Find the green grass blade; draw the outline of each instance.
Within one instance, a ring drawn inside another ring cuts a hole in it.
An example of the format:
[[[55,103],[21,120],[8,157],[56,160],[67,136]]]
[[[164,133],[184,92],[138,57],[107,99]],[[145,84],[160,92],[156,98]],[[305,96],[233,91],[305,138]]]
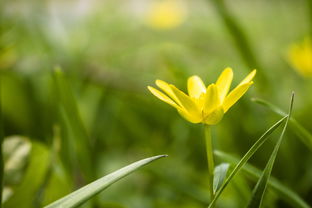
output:
[[[61,104],[66,112],[66,113],[70,120],[72,127],[77,135],[79,135],[80,139],[86,143],[88,142],[88,135],[80,116],[77,104],[73,94],[69,85],[65,77],[63,72],[60,68],[56,68],[55,71],[55,77],[60,100]]]
[[[263,145],[268,138],[282,123],[287,117],[288,116],[285,116],[269,128],[254,144],[243,157],[240,161],[234,168],[230,173],[224,183],[216,193],[215,196],[209,205],[209,208],[213,207],[216,202],[217,199],[219,198],[223,191],[232,179],[237,173],[238,171],[242,169],[242,168],[256,151]]]
[[[304,144],[312,151],[312,134],[299,123],[296,119],[292,118],[290,118],[289,125],[290,123],[290,127],[295,131],[293,131]],[[274,105],[264,100],[256,98],[254,98],[251,100],[266,107],[273,111],[275,113],[279,115],[285,116],[286,114],[286,113]]]
[[[61,112],[64,118],[65,122],[69,127],[72,134],[74,138],[70,141],[67,150],[72,153],[74,158],[79,158],[81,168],[85,177],[85,179],[90,180],[93,174],[92,168],[91,166],[92,162],[90,158],[91,153],[90,151],[90,141],[87,132],[83,123],[80,116],[76,100],[72,91],[71,90],[70,86],[65,77],[64,74],[60,68],[56,68],[54,74],[55,82],[58,95]]]
[[[268,182],[268,187],[270,188],[281,197],[284,201],[297,208],[311,208],[311,206],[306,203],[300,196],[290,189],[284,185],[275,178],[271,176]],[[262,173],[263,172],[259,169],[247,163],[247,164],[244,165],[243,169],[244,173],[245,173],[252,178],[252,179],[257,180],[259,179]],[[228,162],[233,164],[237,164],[239,162],[239,158],[224,152],[217,150],[214,152],[216,156]]]
[[[168,156],[166,155],[158,155],[160,156],[156,156],[144,159],[131,164],[116,171],[97,180],[79,189],[60,199],[44,207],[47,208],[57,208],[62,207],[71,208],[76,207],[82,204],[97,194],[122,178],[133,172],[139,168],[148,164],[160,158]]]
[[[211,2],[213,3],[217,11],[222,19],[224,24],[232,35],[238,50],[239,50],[241,56],[248,66],[250,68],[260,68],[253,49],[247,36],[244,30],[233,14],[231,14],[229,9],[228,9],[224,0],[212,0]]]
[[[285,133],[292,110],[294,97],[294,93],[292,93],[291,99],[288,116],[285,123],[283,130],[272,152],[264,170],[254,189],[251,197],[249,202],[247,206],[248,208],[252,208],[261,207],[261,206],[263,199],[264,194],[272,171],[275,160],[279,149]]]
[[[220,188],[223,183],[225,179],[229,168],[229,164],[227,163],[221,163],[220,165],[216,166],[215,170],[214,171],[213,188],[214,193]]]

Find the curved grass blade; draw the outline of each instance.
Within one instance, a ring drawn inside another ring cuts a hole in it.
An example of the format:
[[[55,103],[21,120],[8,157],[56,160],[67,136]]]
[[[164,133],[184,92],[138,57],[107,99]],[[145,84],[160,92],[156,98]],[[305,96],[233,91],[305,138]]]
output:
[[[295,119],[291,117],[289,122],[290,126],[294,131],[294,132],[303,143],[312,151],[312,134],[305,128]],[[286,113],[274,105],[264,100],[257,98],[253,98],[252,101],[256,103],[260,104],[268,108],[278,115],[285,116],[286,114]]]
[[[214,171],[213,187],[213,191],[214,193],[220,188],[223,183],[225,179],[230,165],[227,163],[221,163],[220,165],[216,166],[215,170]]]
[[[133,172],[139,168],[148,164],[154,161],[163,157],[165,157],[168,155],[158,155],[160,156],[156,156],[144,159],[131,164],[116,171],[97,180],[79,189],[60,199],[44,207],[47,208],[61,208],[59,207],[73,208],[78,206],[82,204],[97,194],[122,178]]]
[[[297,208],[311,208],[311,206],[306,203],[299,195],[284,185],[275,178],[271,176],[268,182],[268,186],[284,200],[284,201]],[[254,179],[258,179],[261,177],[262,171],[259,169],[247,163],[247,164],[244,165],[243,170],[247,175]],[[214,152],[216,156],[230,163],[231,163],[235,164],[239,162],[239,158],[224,152],[217,150]]]
[[[266,189],[273,167],[276,157],[282,141],[286,130],[288,125],[288,123],[292,110],[294,98],[294,93],[292,93],[291,98],[289,110],[287,118],[283,128],[283,130],[272,152],[263,172],[256,185],[254,189],[250,200],[247,206],[248,208],[252,208],[261,207],[261,206]]]
[[[225,188],[236,174],[237,174],[238,171],[242,169],[242,168],[256,151],[263,145],[268,138],[282,123],[287,117],[288,116],[285,116],[269,128],[253,145],[247,152],[239,162],[230,173],[223,184],[220,188],[216,193],[214,198],[212,200],[209,205],[209,208],[212,208],[216,202],[216,201],[220,196]]]

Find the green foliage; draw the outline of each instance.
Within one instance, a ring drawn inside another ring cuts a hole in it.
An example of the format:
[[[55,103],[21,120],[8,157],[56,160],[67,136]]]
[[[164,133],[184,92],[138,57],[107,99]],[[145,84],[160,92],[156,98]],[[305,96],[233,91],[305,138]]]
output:
[[[266,136],[240,164],[240,157],[233,161],[217,157],[215,161],[214,186],[208,186],[206,156],[202,127],[188,123],[178,116],[175,110],[157,100],[145,88],[159,78],[171,83],[186,92],[185,80],[192,75],[199,75],[207,83],[213,82],[225,67],[232,67],[235,75],[232,86],[255,67],[257,71],[253,86],[226,114],[222,121],[211,129],[213,147],[228,154],[243,156],[253,144],[270,125],[275,123],[269,134],[276,135],[276,129],[286,118],[276,122],[280,115],[285,116],[286,101],[290,90],[296,91],[296,107],[289,121],[289,127],[279,151],[279,159],[275,162],[272,174],[268,181],[268,191],[262,206],[275,208],[292,206],[306,208],[311,206],[312,176],[312,130],[311,121],[312,113],[311,78],[301,76],[294,71],[287,58],[288,46],[310,34],[310,13],[304,0],[286,1],[239,0],[235,1],[181,1],[187,10],[184,22],[176,28],[157,30],[146,23],[146,18],[153,1],[108,0],[104,1],[0,1],[0,114],[2,138],[27,138],[28,143],[34,145],[21,164],[9,170],[5,164],[3,207],[42,207],[74,191],[131,161],[151,155],[168,154],[170,158],[153,164],[123,180],[89,200],[82,207],[112,207],[145,208],[160,207],[201,208],[209,205],[209,187],[221,194],[215,207],[244,207],[252,193],[253,185],[259,178],[276,141]],[[250,101],[250,97],[260,97],[277,107],[263,108]],[[225,162],[231,163],[227,171],[224,165],[217,166]],[[8,157],[3,149],[5,163]],[[57,66],[63,70],[53,70]]]
[[[138,161],[118,170],[97,180],[75,191],[68,195],[67,195],[60,199],[44,207],[48,208],[65,207],[70,208],[77,207],[85,202],[97,194],[122,178],[135,171],[139,168],[158,159],[167,156],[165,155],[158,155],[160,156],[156,156],[148,158]]]
[[[89,151],[91,146],[89,138],[83,123],[82,122],[80,115],[78,111],[78,107],[76,101],[72,92],[70,86],[67,82],[60,68],[56,68],[54,73],[55,79],[55,83],[57,90],[58,97],[62,118],[64,118],[65,124],[69,128],[68,135],[69,140],[67,146],[67,150],[70,154],[70,157],[78,157],[79,161],[79,168],[84,175],[85,180],[92,178],[92,171],[91,160],[90,155],[91,155]]]
[[[15,189],[12,195],[8,200],[4,202],[4,207],[10,208],[22,206],[26,208],[30,208],[36,206],[37,198],[38,191],[44,182],[49,166],[50,155],[48,149],[43,145],[37,142],[33,141],[31,144],[31,149],[29,161],[29,164],[21,181]],[[8,161],[12,162],[9,157]]]
[[[301,197],[289,188],[284,185],[279,181],[275,178],[271,176],[269,179],[268,183],[268,187],[273,190],[284,200],[290,204],[294,207],[303,208],[307,208],[312,207],[306,203]],[[248,175],[250,177],[255,181],[259,179],[262,173],[263,172],[259,169],[247,163],[243,168],[244,173]],[[236,157],[221,151],[216,150],[215,153],[216,156],[233,164],[235,164],[239,162],[239,158]]]
[[[312,136],[310,132],[299,123],[296,119],[292,118],[290,118],[290,126],[292,127],[293,131],[304,144],[312,151]],[[265,106],[273,112],[279,115],[284,116],[287,114],[274,105],[264,100],[256,98],[253,98],[252,101],[261,104]]]
[[[214,193],[220,188],[226,178],[227,173],[229,168],[229,164],[227,163],[223,163],[219,164],[219,165],[215,167],[214,173],[213,188]]]
[[[275,160],[283,138],[291,115],[293,106],[294,98],[294,93],[292,93],[289,110],[286,121],[284,125],[283,130],[277,142],[276,143],[268,161],[263,172],[256,185],[254,189],[251,197],[247,206],[249,208],[261,207],[261,206],[263,199],[264,194],[272,171]]]
[[[288,118],[288,116],[286,116],[271,126],[252,146],[242,158],[236,165],[232,171],[231,171],[223,184],[216,193],[214,197],[211,201],[209,205],[209,207],[213,207],[216,202],[216,201],[220,196],[226,187],[231,181],[233,178],[242,168],[247,162],[254,154],[264,143],[273,132],[281,125],[284,120]]]

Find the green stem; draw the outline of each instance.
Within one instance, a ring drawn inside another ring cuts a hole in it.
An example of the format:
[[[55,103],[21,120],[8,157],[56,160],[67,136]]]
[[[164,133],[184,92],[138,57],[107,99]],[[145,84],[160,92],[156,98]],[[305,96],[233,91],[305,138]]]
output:
[[[211,130],[209,125],[205,125],[205,134],[206,150],[207,154],[208,168],[208,181],[209,189],[211,200],[214,198],[213,186],[214,168],[213,148],[212,143]]]

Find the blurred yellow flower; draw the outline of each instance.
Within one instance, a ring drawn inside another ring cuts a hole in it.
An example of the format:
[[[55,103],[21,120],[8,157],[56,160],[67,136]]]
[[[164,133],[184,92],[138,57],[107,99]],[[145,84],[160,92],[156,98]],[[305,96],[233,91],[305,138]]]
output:
[[[148,11],[146,19],[146,23],[150,26],[156,29],[169,29],[174,28],[178,26],[183,23],[186,17],[186,8],[182,1],[180,0],[159,0],[157,1],[152,3],[152,4],[149,11]]]
[[[303,42],[298,44],[294,44],[290,46],[288,53],[288,58],[292,66],[302,75],[308,77],[312,77],[312,43],[311,39],[307,38],[305,38]]]
[[[181,116],[190,122],[195,123],[204,123],[210,125],[214,125],[218,123],[229,109],[233,105],[241,98],[253,83],[252,79],[253,79],[256,73],[256,70],[254,70],[246,76],[246,78],[240,82],[241,83],[228,94],[233,77],[233,72],[231,68],[226,68],[221,74],[216,82],[211,84],[206,89],[206,87],[200,77],[194,76],[189,77],[187,83],[188,95],[178,89],[173,85],[160,80],[156,80],[156,84],[165,94],[149,85],[148,88],[153,95],[177,109]]]

